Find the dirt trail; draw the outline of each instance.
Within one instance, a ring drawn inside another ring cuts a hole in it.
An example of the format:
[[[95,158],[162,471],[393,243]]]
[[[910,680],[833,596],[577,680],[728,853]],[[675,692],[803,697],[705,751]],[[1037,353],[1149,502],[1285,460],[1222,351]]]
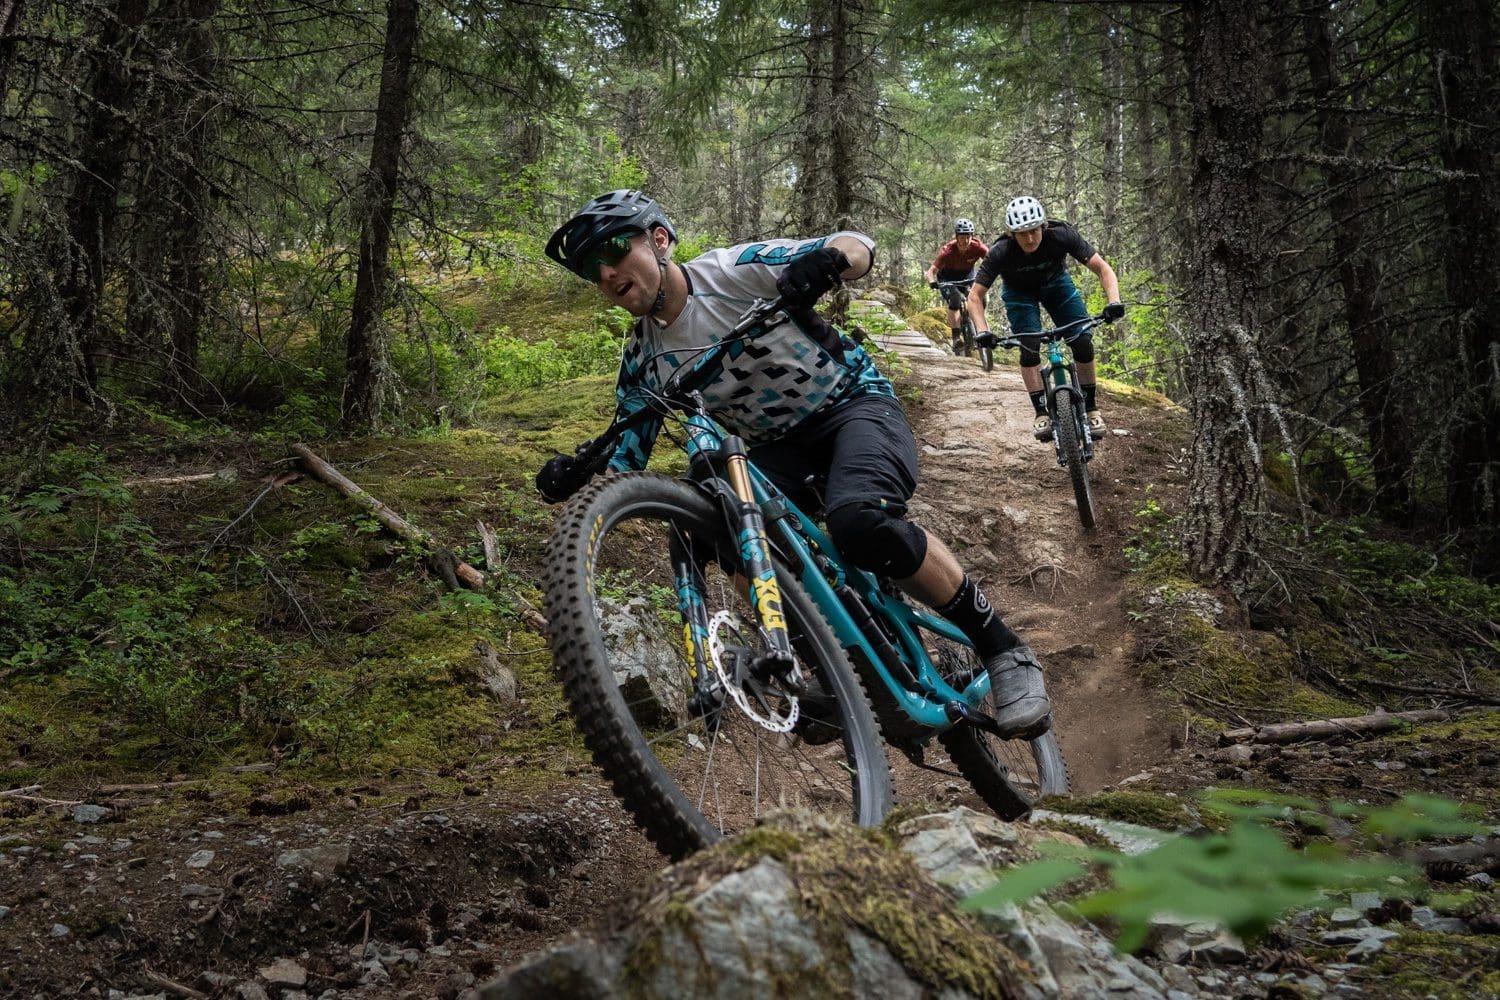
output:
[[[1009,624],[1039,653],[1046,667],[1060,737],[1077,792],[1091,792],[1163,761],[1169,753],[1170,734],[1161,701],[1133,672],[1135,637],[1121,608],[1125,568],[1120,551],[1132,509],[1161,463],[1146,428],[1136,426],[1139,411],[1112,407],[1108,395],[1101,392],[1101,407],[1115,432],[1102,443],[1090,469],[1099,526],[1090,533],[1082,530],[1066,472],[1057,466],[1053,447],[1031,437],[1032,409],[1017,368],[1000,365],[986,374],[975,360],[953,357],[914,332],[875,339],[906,358],[923,393],[911,412],[921,454],[921,484],[912,505],[912,517],[947,541],[969,573],[981,582]]]

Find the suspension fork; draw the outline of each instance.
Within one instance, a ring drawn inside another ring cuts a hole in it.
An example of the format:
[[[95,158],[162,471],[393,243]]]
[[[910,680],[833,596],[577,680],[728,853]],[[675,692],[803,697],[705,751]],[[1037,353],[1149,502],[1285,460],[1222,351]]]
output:
[[[721,451],[725,465],[725,476],[734,495],[733,511],[742,568],[749,581],[749,597],[756,610],[770,652],[754,667],[765,668],[783,676],[793,665],[795,660],[787,627],[778,579],[771,558],[771,552],[763,516],[754,495],[744,443],[738,436],[730,435],[722,442]]]

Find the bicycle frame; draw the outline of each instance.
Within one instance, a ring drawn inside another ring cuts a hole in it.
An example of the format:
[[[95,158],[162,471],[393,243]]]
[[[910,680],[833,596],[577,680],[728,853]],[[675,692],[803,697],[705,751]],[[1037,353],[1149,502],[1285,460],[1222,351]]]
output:
[[[728,488],[715,490],[725,503],[741,503],[736,515],[737,540],[750,582],[750,599],[762,613],[764,626],[786,632],[774,566],[769,559],[771,525],[779,548],[798,571],[798,580],[823,613],[840,644],[853,656],[864,657],[900,708],[912,721],[937,733],[955,724],[944,706],[956,701],[976,710],[989,693],[989,674],[981,670],[962,691],[951,686],[934,666],[920,637],[923,629],[968,648],[970,641],[951,623],[924,613],[885,592],[874,575],[846,564],[826,534],[745,458],[739,438],[725,433],[701,411],[687,417],[689,461],[725,466],[726,475],[713,470],[712,479]],[[754,503],[743,505],[734,469],[741,466]],[[845,587],[870,617],[869,625],[862,626],[841,589]],[[689,596],[679,580],[685,616],[694,604],[701,609],[701,599]],[[690,640],[695,657],[700,657],[702,641]],[[699,658],[700,669],[706,669],[706,661]]]
[[[851,657],[866,660],[899,707],[914,722],[934,733],[951,728],[964,713],[945,709],[975,710],[976,716],[991,687],[987,671],[981,670],[960,692],[947,682],[929,658],[920,636],[922,629],[969,649],[973,643],[951,623],[918,611],[884,591],[874,575],[847,564],[826,534],[749,461],[741,438],[727,433],[711,419],[697,387],[707,383],[722,362],[736,358],[757,329],[764,330],[782,303],[760,300],[718,344],[668,382],[659,399],[681,412],[691,479],[712,492],[723,508],[749,586],[748,596],[761,619],[775,663],[751,667],[776,670],[793,662],[767,525],[774,526],[776,542],[799,574],[799,581],[824,614],[837,639]],[[672,556],[681,612],[686,623],[684,637],[701,694],[706,694],[711,667],[707,655],[709,626],[701,593],[695,593],[697,571],[675,540]],[[602,436],[579,446],[577,455],[588,476],[605,464],[615,439],[637,420],[653,412],[647,407],[619,420]]]

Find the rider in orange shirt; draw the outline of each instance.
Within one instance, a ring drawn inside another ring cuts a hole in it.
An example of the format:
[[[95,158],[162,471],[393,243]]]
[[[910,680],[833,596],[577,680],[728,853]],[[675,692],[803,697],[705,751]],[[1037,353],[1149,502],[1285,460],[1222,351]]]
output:
[[[988,254],[988,247],[975,236],[975,225],[969,218],[958,218],[954,224],[954,238],[943,245],[925,275],[929,285],[936,281],[961,281],[971,278],[975,264]],[[963,344],[960,326],[965,297],[961,290],[949,288],[941,290],[949,310],[948,318],[955,354]]]

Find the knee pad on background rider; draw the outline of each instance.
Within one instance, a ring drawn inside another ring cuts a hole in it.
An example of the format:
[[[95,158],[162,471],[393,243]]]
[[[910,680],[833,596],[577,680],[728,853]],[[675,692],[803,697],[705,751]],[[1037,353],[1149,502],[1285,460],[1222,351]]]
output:
[[[921,528],[876,503],[857,502],[844,505],[827,513],[826,520],[830,535],[841,553],[856,566],[869,572],[899,580],[915,575],[926,556],[927,538]]]
[[[1019,350],[1019,365],[1023,368],[1037,367],[1040,363],[1040,336],[1016,335],[1022,345]],[[1074,360],[1079,363],[1090,363],[1096,359],[1091,335],[1085,335],[1072,342],[1070,346]]]
[[[1039,334],[1016,334],[1016,339],[1020,342],[1018,363],[1021,368],[1037,368],[1040,364],[1040,353],[1039,353],[1041,338]]]

